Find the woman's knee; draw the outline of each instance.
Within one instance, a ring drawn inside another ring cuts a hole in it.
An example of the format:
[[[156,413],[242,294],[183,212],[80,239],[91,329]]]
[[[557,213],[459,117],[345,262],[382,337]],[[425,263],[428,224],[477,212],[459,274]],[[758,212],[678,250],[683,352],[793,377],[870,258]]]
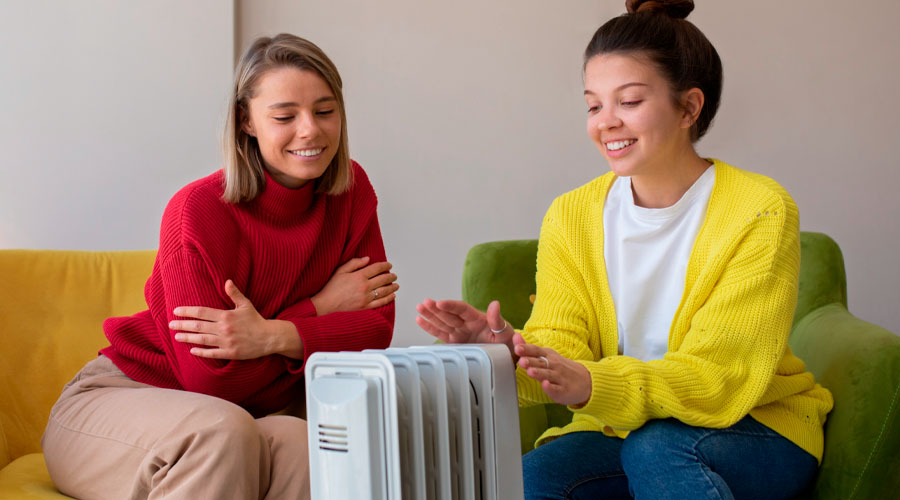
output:
[[[236,405],[221,399],[206,396],[195,399],[192,410],[182,415],[178,422],[174,423],[165,436],[157,442],[156,451],[161,457],[168,458],[190,454],[195,454],[199,457],[223,454],[242,455],[248,460],[257,456],[268,456],[268,442],[262,434],[254,418],[247,411]]]
[[[257,421],[261,432],[268,441],[271,454],[271,484],[266,498],[309,498],[310,493],[307,424],[304,420],[291,416],[280,415],[264,417]]]
[[[211,405],[191,417],[191,422],[186,426],[189,428],[193,427],[194,431],[205,446],[215,446],[225,449],[239,449],[254,448],[258,446],[262,437],[260,430],[254,418],[246,411],[236,405],[223,401],[222,404]]]
[[[544,445],[537,448],[525,454],[522,458],[523,476],[527,492],[529,489],[529,485],[537,486],[542,484],[546,484],[548,478],[553,476],[555,467],[558,463],[555,458],[550,446]]]
[[[261,418],[256,421],[261,433],[267,440],[272,448],[282,447],[286,447],[295,450],[306,450],[308,445],[308,430],[306,421],[297,417],[282,415]]]
[[[558,469],[559,463],[549,445],[543,445],[525,454],[522,459],[524,491],[527,499],[544,497],[549,491],[562,491],[566,486],[558,483]]]
[[[627,493],[627,482],[621,468],[620,455],[621,439],[606,436],[598,432],[577,432],[562,436],[537,448],[523,456],[523,475],[526,498],[561,498],[577,491],[585,498],[597,497],[618,498],[621,491]]]
[[[273,415],[258,419],[257,423],[262,432],[266,435],[280,438],[281,437],[292,439],[297,436],[302,436],[305,441],[307,434],[307,422],[301,418],[285,415]]]

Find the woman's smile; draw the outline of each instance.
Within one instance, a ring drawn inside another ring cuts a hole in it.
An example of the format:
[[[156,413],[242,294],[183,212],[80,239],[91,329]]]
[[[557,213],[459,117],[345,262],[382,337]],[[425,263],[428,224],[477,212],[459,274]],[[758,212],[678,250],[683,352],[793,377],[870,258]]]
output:
[[[626,154],[637,141],[637,139],[626,139],[622,140],[616,140],[605,142],[606,151],[608,156],[613,157],[620,157]]]

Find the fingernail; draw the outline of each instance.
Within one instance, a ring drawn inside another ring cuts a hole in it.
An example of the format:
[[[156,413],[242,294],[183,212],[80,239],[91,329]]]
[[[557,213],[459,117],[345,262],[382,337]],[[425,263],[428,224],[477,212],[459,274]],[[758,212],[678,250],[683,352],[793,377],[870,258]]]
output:
[[[184,336],[181,334],[177,334],[174,336],[175,340],[179,341],[183,340]]]
[[[175,308],[173,311],[174,314],[180,316],[182,311],[181,310],[180,308]]]
[[[170,321],[168,325],[170,329],[174,328],[174,321]]]

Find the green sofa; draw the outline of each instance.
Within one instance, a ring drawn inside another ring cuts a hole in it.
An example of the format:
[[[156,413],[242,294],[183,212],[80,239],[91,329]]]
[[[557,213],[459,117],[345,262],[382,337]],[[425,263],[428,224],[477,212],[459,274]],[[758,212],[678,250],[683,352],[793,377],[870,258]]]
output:
[[[802,257],[799,298],[790,339],[792,351],[803,360],[819,382],[833,393],[836,404],[825,425],[825,452],[816,482],[803,498],[844,500],[900,498],[900,363],[900,337],[882,328],[854,317],[847,310],[846,278],[842,254],[837,244],[828,235],[803,231],[801,235]],[[464,265],[462,294],[465,301],[483,310],[494,299],[501,301],[504,317],[517,328],[523,326],[531,311],[531,296],[535,291],[536,239],[485,243],[474,247],[469,252]],[[523,454],[533,448],[534,441],[547,427],[564,425],[571,420],[571,413],[561,405],[544,405],[519,409]]]

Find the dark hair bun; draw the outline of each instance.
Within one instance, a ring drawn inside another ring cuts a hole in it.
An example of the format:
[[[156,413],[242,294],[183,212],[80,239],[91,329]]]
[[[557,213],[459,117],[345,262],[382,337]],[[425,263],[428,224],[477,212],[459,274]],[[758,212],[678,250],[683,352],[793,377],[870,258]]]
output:
[[[673,18],[680,19],[684,19],[691,13],[694,8],[694,4],[693,0],[626,0],[626,8],[628,13],[631,14],[642,12],[654,12],[652,11],[663,12]]]

